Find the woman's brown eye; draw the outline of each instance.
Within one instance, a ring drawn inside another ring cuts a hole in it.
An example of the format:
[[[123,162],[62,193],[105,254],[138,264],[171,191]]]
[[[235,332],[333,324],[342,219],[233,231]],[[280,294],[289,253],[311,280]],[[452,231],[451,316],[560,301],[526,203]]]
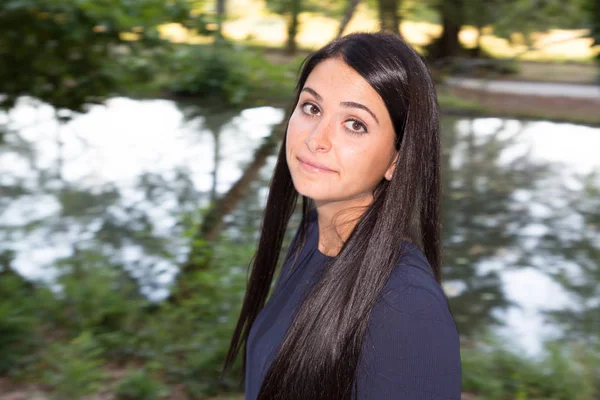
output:
[[[304,112],[309,115],[311,116],[315,116],[319,114],[320,113],[320,109],[316,106],[313,104],[309,103],[305,103],[302,107]]]
[[[348,130],[352,133],[358,134],[367,133],[367,129],[365,125],[361,122],[357,120],[347,120],[344,124],[347,130]]]

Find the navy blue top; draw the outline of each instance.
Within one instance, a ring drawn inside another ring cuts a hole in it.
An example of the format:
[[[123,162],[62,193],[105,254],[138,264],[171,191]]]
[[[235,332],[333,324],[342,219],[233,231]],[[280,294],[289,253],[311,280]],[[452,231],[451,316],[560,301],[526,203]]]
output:
[[[459,337],[445,294],[435,278],[429,263],[417,246],[407,243],[400,259],[372,312],[357,373],[357,400],[386,400],[390,399],[425,400],[459,400],[461,396],[461,371]],[[257,398],[263,379],[292,320],[294,312],[300,304],[304,294],[317,282],[319,272],[331,258],[318,251],[318,221],[313,211],[306,241],[295,267],[290,270],[294,256],[284,265],[272,295],[258,316],[250,331],[247,346],[247,360],[245,385],[245,400],[253,400]]]

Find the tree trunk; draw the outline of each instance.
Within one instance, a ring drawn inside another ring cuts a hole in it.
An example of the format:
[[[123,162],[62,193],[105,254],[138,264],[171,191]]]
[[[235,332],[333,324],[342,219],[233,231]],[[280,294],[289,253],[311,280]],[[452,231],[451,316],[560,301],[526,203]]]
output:
[[[291,0],[290,6],[290,10],[288,28],[288,33],[286,47],[286,54],[290,55],[294,55],[297,49],[296,38],[298,32],[299,22],[299,16],[301,9],[301,0]]]
[[[186,279],[186,277],[192,276],[196,273],[210,268],[211,260],[211,244],[215,242],[222,230],[224,217],[233,211],[237,204],[242,200],[250,185],[257,177],[261,169],[266,163],[268,157],[273,154],[283,137],[287,120],[287,117],[282,123],[274,127],[271,134],[254,153],[253,161],[248,165],[243,174],[224,196],[211,204],[211,208],[207,212],[192,241],[193,245],[187,262],[182,266],[177,278],[177,285],[166,300],[171,303],[177,303],[186,299],[193,295],[195,291],[193,284],[193,279]]]
[[[211,207],[206,214],[201,225],[198,229],[195,235],[194,241],[214,242],[218,237],[223,227],[223,220],[225,216],[231,213],[246,193],[250,185],[256,178],[261,169],[265,164],[268,158],[275,150],[277,145],[283,137],[285,126],[285,122],[274,127],[271,136],[265,139],[255,152],[252,161],[245,170],[242,176],[232,186],[227,193],[212,203]],[[206,265],[199,265],[195,260],[203,258],[193,249],[186,264],[182,269],[181,273],[186,273],[193,270],[203,269]]]
[[[226,0],[217,0],[217,5],[216,9],[217,13],[217,40],[220,41],[223,39],[223,23],[225,19],[226,15]]]
[[[213,157],[214,167],[212,175],[213,175],[213,180],[209,196],[210,202],[215,202],[217,199],[217,195],[218,175],[220,163],[220,134],[221,134],[220,130],[213,131],[214,144],[214,148]]]
[[[441,6],[441,10],[443,30],[442,36],[439,39],[437,57],[437,59],[450,57],[454,57],[460,55],[462,49],[459,40],[459,33],[463,23],[463,0],[444,0]]]
[[[482,34],[483,26],[479,25],[475,28],[477,29],[477,34],[476,45],[472,53],[472,56],[477,58],[481,57],[482,53],[482,45],[481,47],[482,41]]]
[[[378,0],[378,7],[380,23],[380,30],[395,33],[400,34],[399,26],[400,20],[398,13],[399,4],[400,0]]]
[[[336,38],[340,38],[348,25],[354,14],[356,10],[356,9],[360,3],[360,0],[349,0],[349,2],[346,9],[343,17],[340,23],[340,25]]]

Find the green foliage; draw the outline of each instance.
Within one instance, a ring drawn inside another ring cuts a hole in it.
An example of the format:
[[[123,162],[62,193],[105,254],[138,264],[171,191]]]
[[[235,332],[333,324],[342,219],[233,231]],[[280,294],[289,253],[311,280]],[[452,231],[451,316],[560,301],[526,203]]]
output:
[[[587,0],[585,6],[585,10],[588,16],[590,28],[590,36],[594,39],[593,46],[600,46],[600,3],[595,0]],[[600,54],[597,56],[600,61]]]
[[[36,328],[38,321],[35,314],[35,304],[31,296],[33,290],[30,283],[26,282],[18,275],[7,269],[0,272],[0,375],[16,375],[35,360],[34,353],[40,344]]]
[[[53,396],[57,399],[76,399],[82,396],[97,392],[106,378],[106,375],[103,370],[102,350],[89,331],[84,331],[67,344],[51,344],[46,353],[44,359],[48,366],[43,375],[43,381],[53,389]]]
[[[433,23],[439,23],[439,17],[432,5],[427,2],[416,0],[402,0],[400,7],[401,8],[400,13],[402,19],[414,21],[421,21]],[[377,4],[371,0],[366,2],[369,4],[375,9]]]
[[[144,370],[139,370],[130,373],[119,381],[117,388],[115,393],[117,400],[157,400],[169,393],[168,392],[167,388],[152,377],[147,374]]]
[[[463,348],[461,355],[463,370],[463,391],[472,392],[488,400],[500,400],[509,398],[524,399],[591,400],[598,394],[594,388],[596,378],[590,372],[600,364],[600,357],[590,355],[584,347],[564,343],[548,343],[545,348],[544,355],[539,359],[530,358],[502,343],[502,339],[491,335],[477,342],[474,348]]]
[[[301,0],[301,12],[309,12],[318,13],[326,16],[333,17],[341,16],[347,4],[347,1],[333,0],[320,1],[312,0]],[[289,15],[294,6],[292,5],[293,0],[266,0],[267,8],[271,11],[283,15]]]
[[[183,46],[178,48],[172,59],[173,69],[173,78],[169,85],[170,90],[180,95],[199,97],[203,104],[210,104],[214,107],[238,107],[252,105],[267,104],[280,101],[284,99],[289,99],[295,83],[296,71],[299,64],[299,59],[285,67],[274,65],[257,52],[246,49],[240,46],[227,43],[219,46]]]
[[[128,70],[118,66],[120,56],[160,43],[156,26],[164,22],[173,21],[191,24],[186,0],[175,0],[167,2],[160,0],[105,0],[100,2],[93,0],[7,0],[0,4],[0,90],[6,97],[0,103],[0,107],[11,108],[19,96],[26,95],[33,96],[60,108],[82,111],[86,103],[100,102],[118,89],[124,80],[123,72]]]
[[[470,2],[481,3],[476,9],[477,13],[470,16],[476,19],[478,15],[484,16],[484,24],[494,23],[494,34],[511,40],[514,38],[513,33],[521,33],[526,45],[531,45],[531,35],[536,32],[542,32],[551,29],[569,29],[580,28],[586,25],[586,19],[584,2],[588,0],[577,0],[566,2],[559,0],[545,0],[541,1],[523,0],[515,0],[496,2],[490,7],[487,1],[477,0],[468,0],[468,5]]]
[[[450,0],[428,0],[431,7],[439,9],[445,20],[459,28],[465,25],[472,25],[478,27],[492,27],[494,35],[504,38],[515,44],[523,44],[531,48],[533,42],[534,34],[552,29],[580,29],[588,25],[584,2],[596,0],[576,0],[565,2],[561,0],[455,0],[450,4]],[[447,54],[447,49],[441,55],[446,56],[455,56],[459,54]],[[435,50],[430,44],[428,48],[436,54]]]
[[[86,331],[94,334],[97,344],[106,350],[104,356],[116,362],[128,359],[133,352],[132,339],[142,321],[144,308],[148,302],[141,296],[137,285],[127,273],[123,271],[122,266],[112,264],[108,258],[99,253],[91,251],[79,251],[74,256],[58,261],[56,266],[61,273],[57,281],[60,291],[57,296],[37,306],[44,312],[48,326],[70,336]]]
[[[237,389],[237,379],[242,373],[239,362],[227,378],[220,380],[219,373],[229,345],[230,339],[244,294],[246,281],[246,265],[253,252],[253,246],[247,246],[231,243],[222,243],[214,247],[211,268],[186,275],[186,288],[193,294],[177,303],[166,302],[160,305],[160,309],[148,317],[147,322],[136,338],[137,355],[157,364],[170,383],[184,384],[189,396],[198,397]]]
[[[89,330],[95,333],[113,332],[128,329],[128,323],[134,322],[136,311],[141,309],[146,302],[141,295],[135,282],[117,265],[113,265],[104,255],[91,251],[80,251],[75,256],[64,259],[57,263],[57,267],[63,272],[57,282],[62,288],[55,306],[54,314],[62,327],[77,332],[84,330]]]
[[[593,46],[600,46],[600,3],[596,0],[587,0],[585,6],[585,10],[587,14],[589,22],[590,30],[590,36],[593,40]],[[595,58],[600,68],[600,52],[598,52]],[[600,83],[600,72],[598,75],[598,83]]]

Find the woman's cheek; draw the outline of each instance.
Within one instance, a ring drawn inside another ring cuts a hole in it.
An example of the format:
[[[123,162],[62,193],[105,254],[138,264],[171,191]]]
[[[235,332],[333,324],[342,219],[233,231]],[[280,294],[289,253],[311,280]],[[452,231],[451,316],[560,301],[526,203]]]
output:
[[[353,164],[358,165],[362,164],[366,156],[367,152],[363,147],[355,143],[348,142],[338,145],[338,151],[341,152],[341,156],[346,164],[349,162]]]

